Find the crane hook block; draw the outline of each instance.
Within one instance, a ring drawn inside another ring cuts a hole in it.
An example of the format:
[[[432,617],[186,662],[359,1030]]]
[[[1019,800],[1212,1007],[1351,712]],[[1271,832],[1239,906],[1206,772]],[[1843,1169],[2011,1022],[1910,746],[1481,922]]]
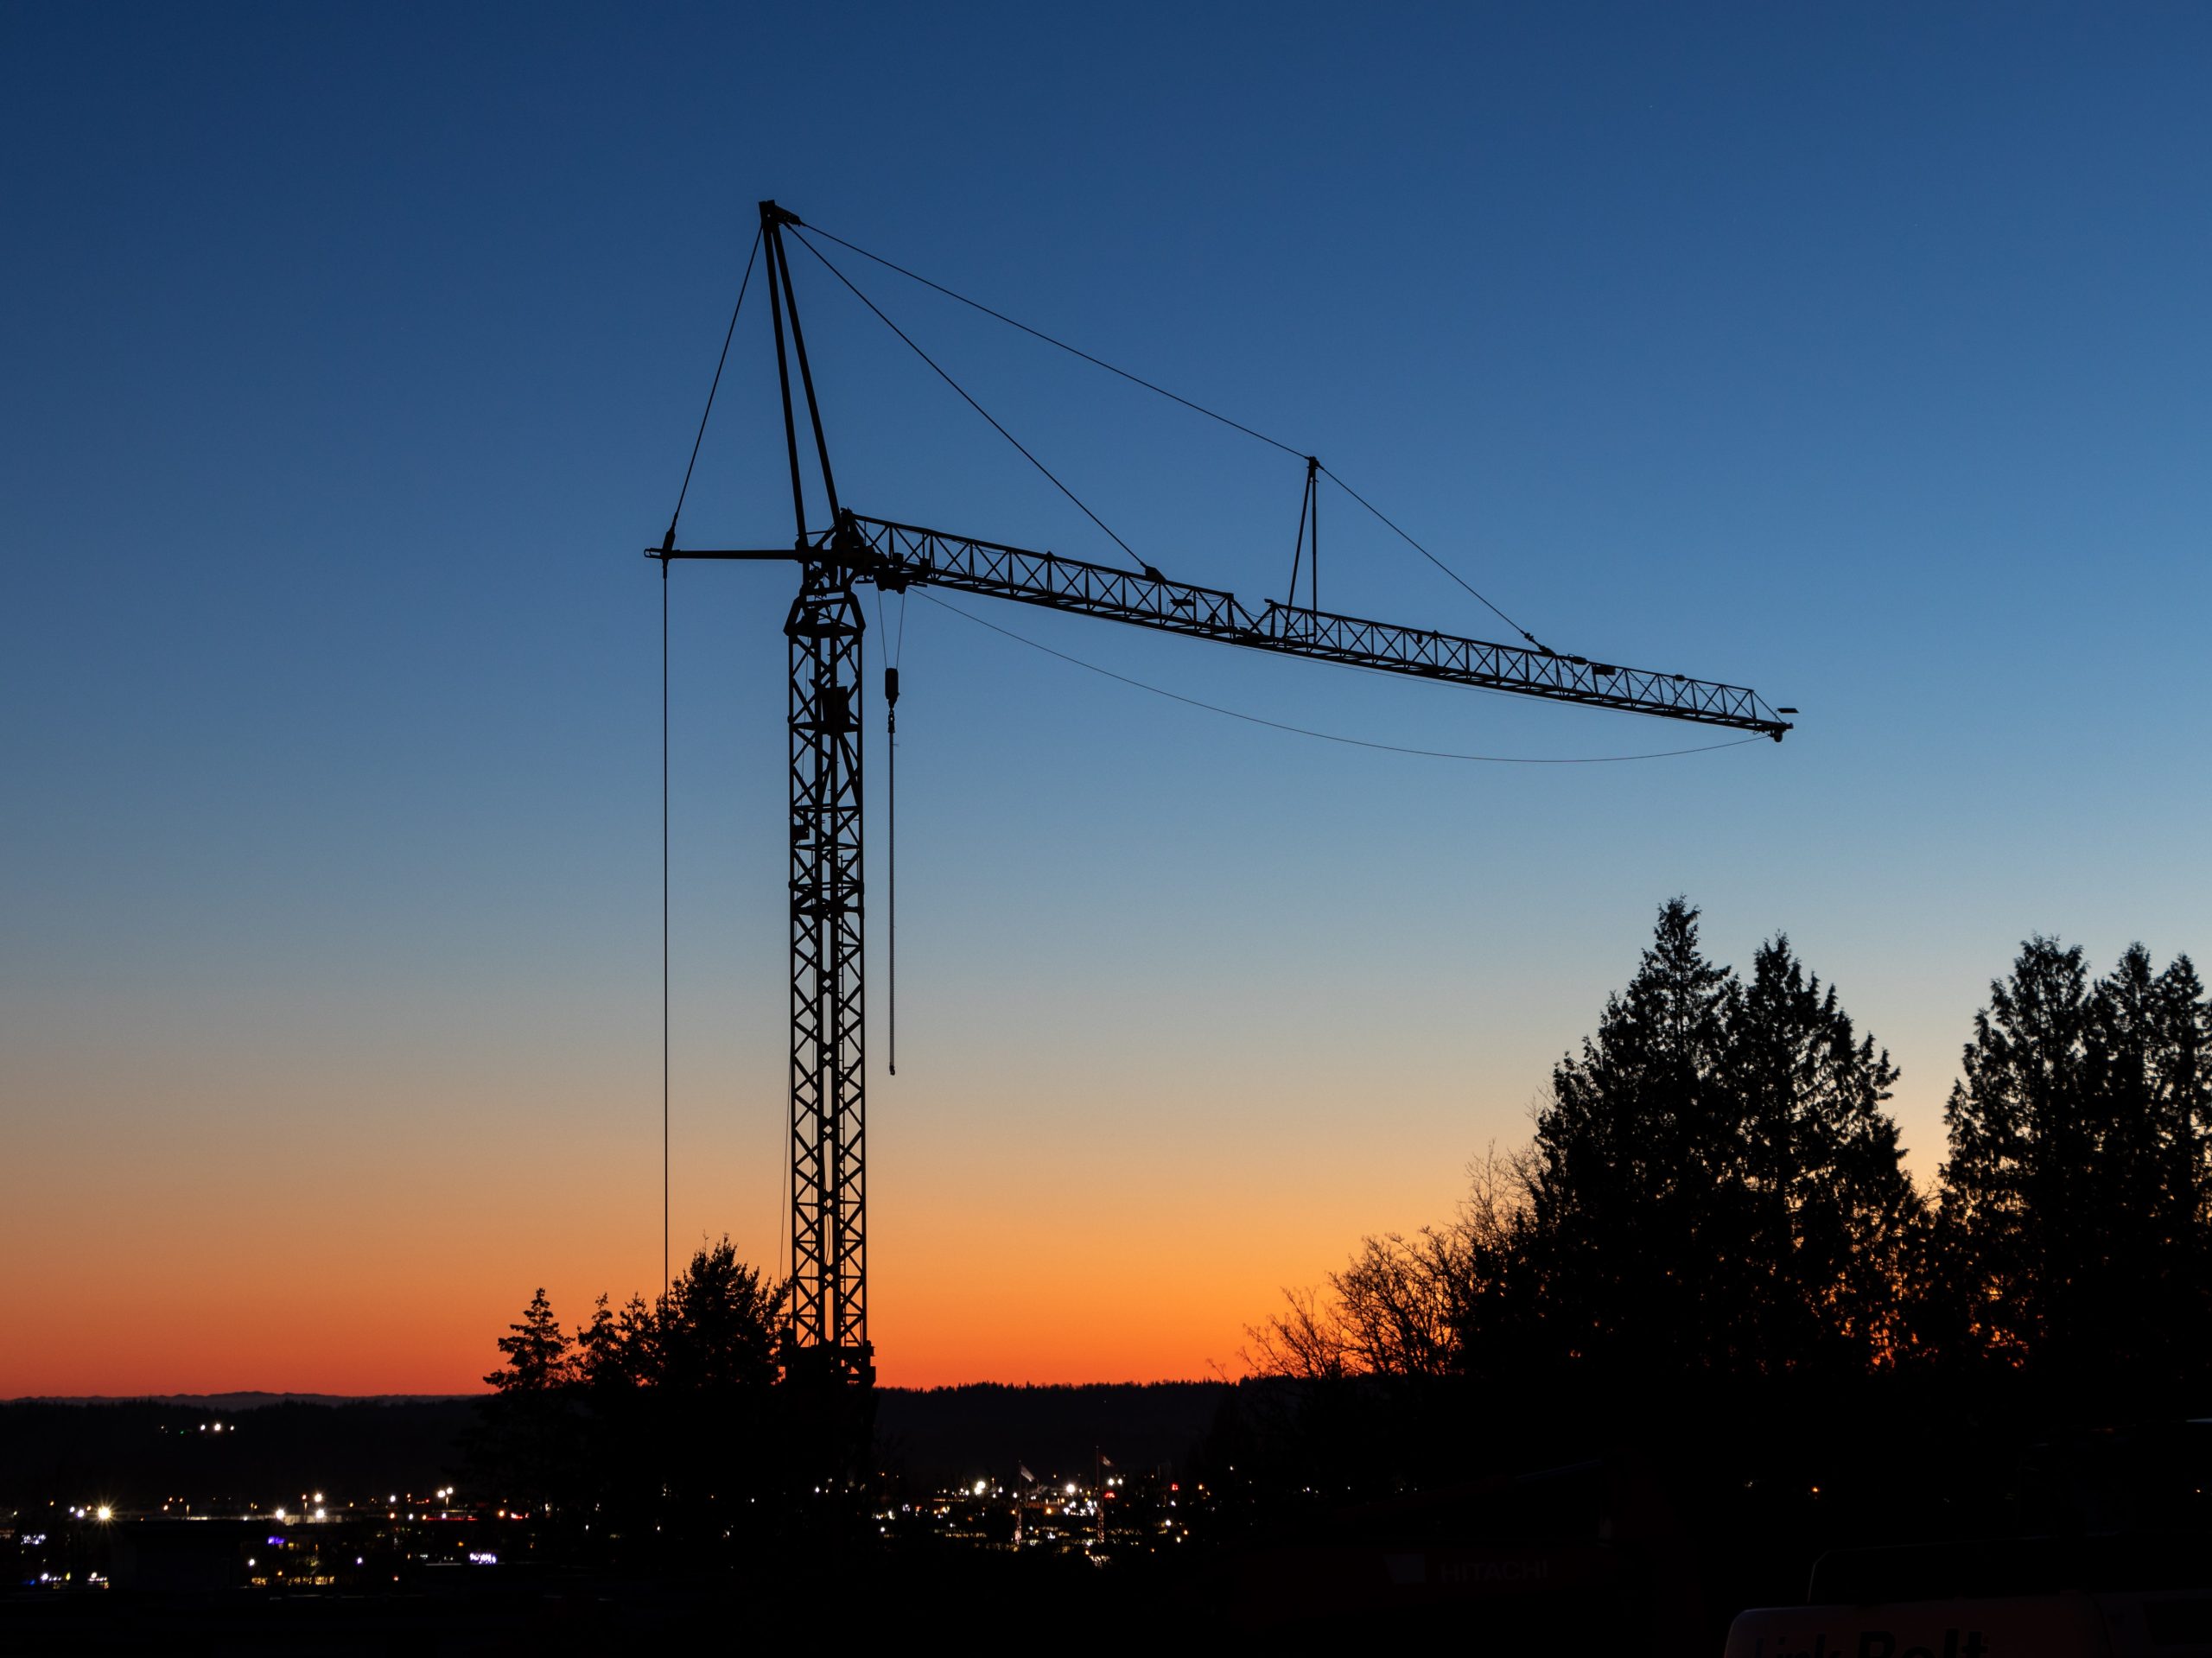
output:
[[[887,705],[895,706],[899,695],[899,670],[895,667],[887,667],[884,671],[884,695]]]

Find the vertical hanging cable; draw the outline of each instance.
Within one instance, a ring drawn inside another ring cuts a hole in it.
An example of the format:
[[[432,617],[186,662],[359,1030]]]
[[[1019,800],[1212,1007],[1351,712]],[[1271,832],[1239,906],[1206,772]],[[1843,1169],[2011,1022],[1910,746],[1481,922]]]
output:
[[[663,1083],[663,1134],[664,1217],[662,1300],[665,1301],[670,1284],[670,1142],[671,1053],[670,895],[670,711],[668,560],[662,559],[662,778],[661,803],[662,829]]]
[[[889,660],[885,671],[884,684],[887,708],[887,899],[889,940],[887,960],[888,993],[888,1075],[896,1075],[896,990],[897,987],[896,917],[896,704],[899,691],[899,664],[902,654],[906,603],[903,589],[899,597],[900,619],[894,635],[887,636]],[[879,631],[883,632],[882,589],[877,589]]]
[[[662,815],[663,1119],[663,1172],[664,1200],[662,1301],[664,1305],[671,1281],[671,1110],[670,838],[670,713],[668,554],[673,551],[681,511],[688,492],[750,278],[760,247],[761,235],[756,232],[680,489],[661,549],[662,600]]]
[[[887,905],[889,918],[888,981],[888,1075],[896,1075],[896,826],[895,806],[896,784],[896,706],[899,688],[899,669],[893,664],[885,669],[884,685],[887,705]]]

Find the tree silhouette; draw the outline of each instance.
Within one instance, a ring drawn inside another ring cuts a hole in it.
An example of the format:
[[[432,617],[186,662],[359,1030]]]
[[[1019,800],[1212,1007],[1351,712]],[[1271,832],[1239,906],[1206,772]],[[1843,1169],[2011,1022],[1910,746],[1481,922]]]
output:
[[[1448,1225],[1365,1240],[1323,1299],[1292,1297],[1287,1312],[1253,1330],[1255,1367],[1270,1375],[1466,1375],[1506,1394],[1557,1391],[1587,1400],[1634,1383],[1787,1375],[1847,1378],[1893,1362],[1914,1340],[1905,1317],[1928,1221],[1885,1106],[1897,1070],[1779,936],[1758,949],[1749,984],[1703,954],[1695,910],[1679,898],[1662,906],[1651,943],[1624,990],[1608,999],[1594,1034],[1557,1066],[1527,1150],[1477,1164],[1468,1201]]]
[[[566,1487],[574,1423],[571,1394],[576,1374],[571,1344],[541,1286],[537,1290],[520,1318],[496,1344],[508,1363],[483,1378],[494,1392],[483,1404],[480,1429],[472,1447],[480,1465],[496,1471],[509,1500],[539,1506],[559,1496]]]
[[[1381,1498],[1492,1475],[1618,1456],[1651,1471],[1701,1553],[1706,1590],[1726,1598],[1757,1570],[1797,1580],[1813,1555],[1841,1544],[2202,1521],[2203,1481],[2188,1460],[2179,1418],[2204,1416],[2212,1384],[2212,1006],[2185,956],[2160,970],[2139,945],[2094,982],[2078,949],[2031,938],[1978,1016],[1946,1114],[1948,1148],[1933,1207],[1912,1181],[1888,1104],[1897,1069],[1780,935],[1758,948],[1745,978],[1704,954],[1695,910],[1679,899],[1662,907],[1650,945],[1579,1050],[1560,1060],[1527,1147],[1480,1161],[1459,1216],[1414,1235],[1368,1237],[1320,1293],[1290,1293],[1283,1312],[1251,1331],[1255,1378],[1225,1410],[1208,1454],[1248,1515],[1291,1514],[1320,1490]]]
[[[543,1286],[538,1287],[524,1311],[522,1321],[509,1326],[511,1333],[496,1343],[509,1363],[483,1377],[486,1383],[501,1394],[543,1392],[564,1387],[575,1377],[570,1339],[554,1316]]]
[[[2212,1126],[2212,1067],[2208,1067],[2208,1014],[2202,986],[2185,956],[2157,974],[2142,946],[2131,946],[2111,975],[2092,986],[2080,950],[2039,936],[2024,943],[2008,977],[1993,982],[1945,1111],[1951,1147],[1942,1176],[1938,1271],[1950,1315],[1955,1362],[1994,1377],[2014,1376],[2054,1406],[2094,1414],[2154,1408],[2204,1375],[2208,1128]]]
[[[1806,1367],[1853,1370],[1893,1362],[1911,1339],[1904,1317],[1916,1244],[1926,1223],[1926,1208],[1904,1166],[1897,1125],[1883,1109],[1899,1073],[1870,1037],[1859,1039],[1834,989],[1807,972],[1779,935],[1756,952],[1751,981],[1736,1007],[1729,1035],[1731,1089],[1740,1111],[1740,1180],[1746,1227],[1738,1316],[1749,1321],[1764,1369]]]
[[[1678,898],[1662,905],[1653,942],[1624,992],[1609,998],[1594,1035],[1554,1068],[1550,1102],[1538,1113],[1528,1183],[1531,1224],[1541,1279],[1545,1344],[1573,1366],[1608,1375],[1731,1364],[1744,1322],[1725,1292],[1742,1284],[1747,1229],[1740,1179],[1740,1113],[1733,1096],[1729,1035],[1743,993],[1732,973],[1703,956],[1694,909]]]
[[[759,1270],[739,1261],[728,1239],[699,1251],[672,1286],[655,1316],[650,1365],[643,1368],[654,1384],[703,1394],[765,1388],[775,1381],[777,1313],[782,1297],[780,1290],[766,1285]]]
[[[2094,1195],[2106,1219],[2092,1261],[2102,1291],[2085,1306],[2094,1324],[2082,1331],[2085,1364],[2097,1366],[2099,1354],[2123,1359],[2149,1398],[2177,1403],[2183,1391],[2205,1381],[2208,1319],[2212,1319],[2212,1013],[2192,962],[2183,956],[2154,975],[2147,950],[2135,943],[2094,990],[2084,1043],[2084,1083],[2103,1124]]]
[[[727,1239],[701,1248],[657,1305],[634,1296],[618,1311],[603,1294],[572,1341],[557,1323],[542,1288],[498,1346],[509,1363],[486,1377],[495,1391],[484,1403],[484,1429],[475,1446],[481,1470],[506,1492],[599,1518],[601,1536],[644,1534],[667,1547],[702,1547],[769,1523],[793,1482],[793,1448],[780,1431],[776,1342],[784,1290],[741,1261]]]

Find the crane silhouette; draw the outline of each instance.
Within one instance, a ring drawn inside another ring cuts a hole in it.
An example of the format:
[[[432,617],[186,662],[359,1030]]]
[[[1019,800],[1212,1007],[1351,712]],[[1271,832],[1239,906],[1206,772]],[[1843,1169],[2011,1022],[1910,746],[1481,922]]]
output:
[[[791,1283],[782,1365],[792,1382],[866,1388],[874,1381],[874,1351],[868,1335],[862,848],[862,609],[855,590],[937,587],[1084,614],[1227,645],[1491,690],[1721,727],[1779,740],[1793,726],[1748,688],[1556,653],[1522,632],[1526,645],[1497,644],[1318,608],[1318,461],[1307,456],[1300,557],[1312,543],[1311,604],[1285,603],[1248,604],[1230,592],[1169,579],[1148,564],[1135,571],[859,514],[842,505],[805,346],[784,236],[803,221],[771,200],[759,208],[796,530],[787,548],[677,549],[675,523],[647,558],[671,561],[796,561],[801,580],[787,618],[790,817]],[[801,467],[803,401],[829,514],[810,528]],[[885,674],[886,707],[896,708],[897,670]]]

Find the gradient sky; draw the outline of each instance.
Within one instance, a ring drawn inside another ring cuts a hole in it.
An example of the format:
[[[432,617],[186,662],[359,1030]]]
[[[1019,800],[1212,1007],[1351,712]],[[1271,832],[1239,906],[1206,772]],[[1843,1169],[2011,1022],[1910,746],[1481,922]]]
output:
[[[2205,657],[2212,395],[2212,13],[2199,6],[126,8],[11,4],[0,13],[0,1393],[468,1388],[533,1286],[577,1320],[596,1291],[651,1290],[660,1260],[658,581],[637,551],[664,527],[761,196],[1313,451],[1560,649],[1747,683],[1804,713],[1789,742],[1622,766],[1500,766],[1414,759],[1258,729],[1122,688],[911,600],[901,656],[900,1075],[871,1083],[874,1329],[887,1382],[1113,1379],[1234,1372],[1244,1327],[1371,1232],[1444,1217],[1484,1145],[1516,1143],[1549,1070],[1631,969],[1660,900],[1687,893],[1724,960],[1781,929],[1905,1068],[1896,1108],[1924,1178],[1972,1013],[2024,934],[2212,951]],[[778,1255],[784,1182],[783,674],[788,569],[679,567],[675,578],[674,1236]],[[1154,563],[1252,596],[1283,587],[1301,480],[1297,464],[850,260],[847,269]],[[794,257],[845,499],[863,511],[1096,557],[1112,548],[800,252]],[[1028,638],[1192,696],[1371,740],[1534,757],[1628,753],[1711,740],[1700,728],[1452,692],[967,600]],[[749,302],[683,524],[699,543],[789,534],[765,315]],[[1325,500],[1325,604],[1489,637],[1491,618],[1336,495]]]

